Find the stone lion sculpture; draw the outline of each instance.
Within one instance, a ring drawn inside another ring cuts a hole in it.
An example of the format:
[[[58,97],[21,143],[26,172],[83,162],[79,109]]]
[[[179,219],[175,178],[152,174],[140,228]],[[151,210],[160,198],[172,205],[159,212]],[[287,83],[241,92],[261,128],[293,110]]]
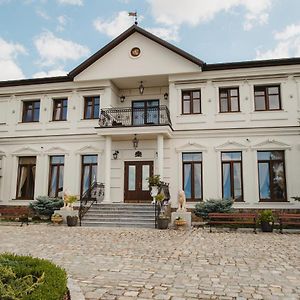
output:
[[[185,192],[182,190],[180,190],[178,196],[178,207],[177,211],[186,211],[186,201]]]
[[[63,193],[63,198],[64,204],[63,208],[67,208],[71,207],[68,201],[69,196],[71,196],[71,193],[69,189],[66,189]]]

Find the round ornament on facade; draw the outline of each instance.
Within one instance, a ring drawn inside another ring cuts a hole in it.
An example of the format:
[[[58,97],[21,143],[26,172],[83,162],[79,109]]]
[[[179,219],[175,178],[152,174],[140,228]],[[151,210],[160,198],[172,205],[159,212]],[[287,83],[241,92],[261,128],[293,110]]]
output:
[[[132,57],[136,58],[137,57],[141,54],[141,52],[140,48],[136,47],[132,48],[130,53]]]

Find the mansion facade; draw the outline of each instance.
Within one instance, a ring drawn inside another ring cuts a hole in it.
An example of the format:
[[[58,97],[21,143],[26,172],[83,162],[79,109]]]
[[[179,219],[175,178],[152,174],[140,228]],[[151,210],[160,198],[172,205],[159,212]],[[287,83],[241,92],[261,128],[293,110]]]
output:
[[[234,198],[236,208],[259,208],[300,209],[300,203],[292,198],[300,195],[300,58],[229,63],[208,64],[134,25],[65,76],[0,82],[0,205],[26,205],[38,196],[58,197],[65,189],[76,195],[83,195],[95,181],[105,184],[104,203],[132,203],[151,202],[147,178],[157,173],[164,182],[169,183],[172,207],[176,207],[178,191],[184,189],[189,208],[199,201],[220,198]]]

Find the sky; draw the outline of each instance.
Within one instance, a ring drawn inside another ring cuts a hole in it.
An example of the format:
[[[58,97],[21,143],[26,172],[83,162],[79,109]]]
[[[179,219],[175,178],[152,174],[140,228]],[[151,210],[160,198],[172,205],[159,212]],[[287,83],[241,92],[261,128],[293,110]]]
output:
[[[128,12],[137,10],[139,26],[195,56],[207,63],[227,62],[290,57],[300,57],[300,0],[294,0],[0,0],[0,81],[7,80],[44,77],[65,75],[133,24],[133,18],[128,16]]]

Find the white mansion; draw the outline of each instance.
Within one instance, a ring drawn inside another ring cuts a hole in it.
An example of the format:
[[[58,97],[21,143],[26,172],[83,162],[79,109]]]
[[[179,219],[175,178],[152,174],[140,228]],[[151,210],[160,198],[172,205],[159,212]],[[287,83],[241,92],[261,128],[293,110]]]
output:
[[[294,201],[292,197],[300,196],[300,58],[229,63],[208,64],[134,25],[65,76],[0,82],[0,205],[25,205],[40,195],[58,196],[59,192],[68,189],[74,194],[83,194],[95,181],[105,183],[105,202],[146,202],[151,200],[146,179],[150,175],[159,174],[164,182],[170,183],[171,202],[176,206],[178,190],[184,189],[190,208],[195,202],[211,198],[234,198],[236,208],[300,208],[300,202]]]

